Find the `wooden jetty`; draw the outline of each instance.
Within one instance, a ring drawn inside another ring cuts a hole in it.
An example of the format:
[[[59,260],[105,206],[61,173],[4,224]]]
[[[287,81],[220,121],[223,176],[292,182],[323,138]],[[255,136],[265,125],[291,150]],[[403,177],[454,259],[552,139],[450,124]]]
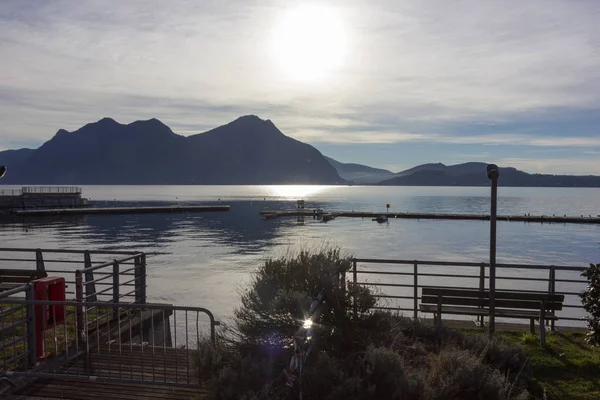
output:
[[[390,219],[426,219],[449,220],[489,220],[491,216],[484,214],[454,214],[432,213],[413,213],[407,212],[403,213],[383,212],[345,211],[328,211],[308,209],[297,209],[293,210],[265,210],[260,213],[265,219],[269,219],[281,217],[313,217],[318,219],[322,219],[327,216],[326,220],[330,220],[339,217],[362,218],[375,218],[382,215],[386,215]],[[496,220],[503,221],[528,222],[543,223],[562,223],[585,224],[600,224],[600,217],[553,216],[543,215],[498,215]]]
[[[220,212],[229,211],[230,205],[211,205],[207,206],[189,205],[178,205],[176,206],[152,206],[118,207],[105,207],[73,208],[51,209],[25,210],[14,210],[13,214],[19,216],[50,216],[73,215],[117,214],[163,213],[201,212]]]

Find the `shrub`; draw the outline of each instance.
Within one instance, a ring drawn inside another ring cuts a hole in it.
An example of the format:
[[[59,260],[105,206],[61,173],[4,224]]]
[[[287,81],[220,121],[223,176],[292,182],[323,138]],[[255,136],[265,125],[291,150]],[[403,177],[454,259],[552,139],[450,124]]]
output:
[[[344,331],[350,331],[353,295],[356,295],[360,314],[364,313],[375,304],[375,299],[368,288],[348,286],[345,291],[340,276],[351,268],[351,259],[340,255],[339,248],[315,253],[302,251],[295,255],[265,262],[257,271],[249,288],[241,295],[241,306],[234,311],[237,330],[241,339],[250,342],[256,341],[277,346],[291,346],[291,338],[299,326],[299,322],[305,319],[306,313],[312,301],[321,291],[325,296],[320,315],[320,326],[324,326],[328,329],[315,329],[315,333],[322,348],[331,348],[330,343],[334,342],[339,345],[344,342]]]
[[[300,252],[296,255],[266,262],[258,270],[249,288],[242,293],[240,306],[235,312],[234,324],[225,331],[214,349],[208,342],[200,344],[197,369],[215,399],[277,399],[298,398],[285,384],[283,369],[288,366],[292,352],[292,338],[312,300],[322,290],[324,294],[321,316],[313,334],[313,349],[303,371],[302,388],[304,398],[317,398],[326,400],[381,399],[421,400],[454,398],[469,399],[515,399],[522,394],[523,380],[528,376],[526,359],[521,349],[488,338],[481,334],[466,334],[444,327],[430,326],[389,312],[369,311],[376,299],[368,288],[349,285],[344,288],[339,276],[350,268],[351,259],[342,257],[337,249],[319,253]],[[354,317],[352,295],[358,296],[358,318]]]
[[[497,400],[526,398],[526,394],[519,389],[513,389],[509,380],[499,371],[482,362],[481,358],[465,350],[451,349],[440,352],[430,357],[429,369],[427,373],[427,383],[423,397],[427,399],[476,399]]]
[[[600,346],[600,264],[591,264],[586,270],[581,273],[583,277],[587,278],[589,282],[586,288],[580,295],[584,309],[589,313],[588,318],[588,332],[586,340],[589,344],[596,346]]]

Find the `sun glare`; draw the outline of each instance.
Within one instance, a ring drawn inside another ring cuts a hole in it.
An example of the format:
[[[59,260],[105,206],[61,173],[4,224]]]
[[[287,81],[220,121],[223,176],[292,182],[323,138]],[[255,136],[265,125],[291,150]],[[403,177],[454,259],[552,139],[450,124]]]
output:
[[[270,196],[274,196],[274,197],[287,200],[291,200],[304,199],[309,196],[314,195],[323,191],[327,189],[327,186],[309,185],[274,185],[264,187],[270,192]]]
[[[329,76],[342,64],[346,46],[346,37],[341,16],[334,9],[322,6],[313,5],[313,6],[304,5],[289,11],[281,17],[273,33],[273,53],[280,70],[295,79],[305,81],[318,80]]]

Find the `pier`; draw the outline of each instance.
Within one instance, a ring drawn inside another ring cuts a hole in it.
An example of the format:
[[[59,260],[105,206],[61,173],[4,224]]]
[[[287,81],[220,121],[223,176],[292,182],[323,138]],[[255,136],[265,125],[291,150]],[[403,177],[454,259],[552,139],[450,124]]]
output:
[[[50,216],[73,215],[119,214],[163,213],[202,212],[220,212],[229,211],[230,205],[212,205],[206,206],[178,205],[176,206],[146,206],[124,207],[101,207],[70,208],[50,209],[24,210],[16,210],[12,213],[18,216]]]
[[[20,189],[4,189],[0,190],[0,211],[11,211],[19,209],[25,210],[30,209],[72,208],[79,207],[89,207],[88,200],[82,197],[82,189],[78,187],[48,186],[25,186]]]
[[[402,213],[386,212],[344,211],[328,211],[312,209],[300,209],[290,210],[265,210],[260,213],[265,219],[270,219],[282,217],[312,217],[326,221],[339,217],[360,218],[375,218],[384,215],[391,219],[425,219],[448,220],[490,220],[490,215],[482,214],[456,214],[434,213],[416,213],[406,212]],[[503,221],[528,222],[537,223],[562,223],[585,224],[600,224],[600,217],[587,216],[579,217],[576,216],[534,215],[498,215],[496,220]]]

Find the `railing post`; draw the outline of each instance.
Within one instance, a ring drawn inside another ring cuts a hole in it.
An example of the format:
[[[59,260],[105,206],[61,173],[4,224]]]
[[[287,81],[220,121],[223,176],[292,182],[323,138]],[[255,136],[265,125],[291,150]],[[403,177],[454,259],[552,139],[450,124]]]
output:
[[[77,340],[83,342],[86,340],[85,336],[85,332],[83,310],[83,306],[77,304],[76,309],[76,314],[77,336]],[[80,303],[83,301],[83,282],[82,273],[79,269],[75,272],[76,286],[75,290],[76,294],[76,301]]]
[[[357,263],[356,259],[353,259],[353,314],[355,319],[359,318],[358,317],[357,300]]]
[[[549,293],[550,295],[554,295],[556,290],[555,286],[556,280],[556,273],[555,266],[551,265],[549,271]],[[552,331],[556,330],[555,329],[555,321],[553,318],[550,322],[550,326]],[[548,320],[545,321],[548,323]]]
[[[479,285],[479,289],[482,295],[485,289],[485,263],[481,263],[480,268]],[[479,320],[479,325],[480,327],[484,327],[484,316],[482,315],[477,317],[478,322]],[[483,306],[478,307],[482,309]]]
[[[85,276],[86,288],[85,293],[86,291],[86,295],[85,302],[97,302],[97,298],[95,284],[93,271],[91,271],[92,264],[91,259],[90,253],[87,249],[84,253]]]
[[[47,272],[46,274],[45,266],[41,249],[37,249],[36,252],[36,269],[38,273],[39,277],[47,277]]]
[[[142,254],[134,259],[134,266],[135,288],[135,302],[138,304],[146,304],[146,267],[145,254]]]
[[[417,320],[418,318],[418,263],[415,259],[414,266],[414,319]]]
[[[35,305],[32,303],[35,298],[34,293],[34,286],[30,283],[26,292],[26,300],[32,302],[27,304],[26,310],[27,322],[27,338],[28,360],[28,368],[32,369],[36,367],[37,359],[36,336],[36,329],[35,322],[36,324],[35,311]]]
[[[120,298],[119,287],[119,262],[115,259],[113,262],[113,297],[112,302],[115,303],[119,303]],[[113,312],[114,318],[117,318],[119,312],[118,307],[114,307]]]

